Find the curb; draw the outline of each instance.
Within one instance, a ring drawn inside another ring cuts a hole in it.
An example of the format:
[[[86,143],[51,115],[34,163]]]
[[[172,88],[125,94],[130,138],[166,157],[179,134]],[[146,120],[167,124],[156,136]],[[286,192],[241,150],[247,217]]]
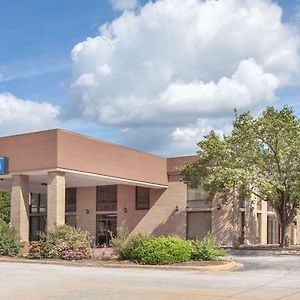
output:
[[[243,267],[243,264],[235,262],[236,261],[230,261],[221,265],[203,266],[187,266],[165,265],[155,265],[157,266],[149,265],[135,265],[125,264],[121,265],[117,264],[104,264],[103,267],[110,268],[119,268],[144,269],[148,269],[157,270],[155,269],[164,270],[174,270],[195,271],[210,272],[229,271],[236,270]]]
[[[84,264],[68,261],[62,261],[40,260],[21,259],[15,258],[6,258],[0,257],[0,262],[9,263],[37,264],[57,265],[75,267],[111,268],[118,269],[116,268],[123,269],[141,269],[164,270],[192,271],[211,272],[233,271],[243,267],[243,264],[233,261],[224,261],[224,264],[219,265],[203,266],[189,266],[167,265],[137,265],[127,264],[105,263],[97,265],[87,262]]]

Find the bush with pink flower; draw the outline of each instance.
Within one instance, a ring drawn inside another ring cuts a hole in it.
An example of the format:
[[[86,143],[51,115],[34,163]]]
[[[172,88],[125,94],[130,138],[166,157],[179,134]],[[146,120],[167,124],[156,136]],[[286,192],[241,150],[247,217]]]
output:
[[[28,253],[29,258],[51,258],[69,260],[74,260],[87,259],[91,257],[92,253],[92,241],[91,237],[89,233],[75,228],[71,226],[65,225],[57,226],[54,231],[47,234],[41,235],[40,241],[30,243],[29,254]]]

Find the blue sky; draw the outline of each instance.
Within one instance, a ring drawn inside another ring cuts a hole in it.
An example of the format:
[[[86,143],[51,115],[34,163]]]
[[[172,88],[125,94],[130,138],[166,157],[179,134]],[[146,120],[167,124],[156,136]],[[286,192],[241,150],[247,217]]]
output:
[[[119,101],[126,101],[136,93],[133,86],[130,91],[120,88],[121,93],[117,95],[113,93],[104,95],[111,103],[115,100],[116,106],[108,106],[105,112],[109,111],[109,119],[102,111],[97,115],[89,111],[89,107],[96,103],[94,111],[104,104],[98,95],[105,87],[99,83],[97,89],[91,90],[91,84],[87,83],[88,88],[73,88],[80,77],[85,71],[89,56],[79,53],[78,60],[74,63],[71,59],[71,50],[78,44],[84,41],[89,37],[95,38],[100,35],[98,27],[105,23],[109,24],[123,14],[123,10],[114,10],[109,0],[87,0],[83,1],[65,0],[29,0],[25,1],[15,0],[0,0],[0,38],[1,42],[0,61],[0,93],[9,93],[18,99],[27,99],[31,101],[40,103],[45,102],[58,107],[60,112],[57,123],[59,127],[64,127],[68,129],[164,155],[189,154],[193,152],[195,148],[191,146],[206,130],[200,131],[195,127],[200,126],[226,131],[228,116],[217,117],[219,112],[200,112],[193,122],[189,122],[190,114],[184,118],[177,114],[172,115],[164,114],[153,109],[152,117],[145,116],[138,123],[134,115],[131,119],[119,115],[115,118],[115,111],[123,111],[124,107],[119,105]],[[271,104],[279,107],[284,104],[291,104],[300,116],[300,103],[298,99],[300,87],[297,81],[290,84],[283,84],[275,88],[275,94],[273,100],[267,101],[265,105]],[[298,1],[281,0],[276,2],[283,10],[282,23],[288,23],[296,29],[299,16]],[[178,75],[180,68],[176,71],[177,80],[173,83],[200,80],[217,82],[221,76],[231,76],[235,71],[228,66],[228,73],[221,71],[215,75],[200,77],[182,76]],[[119,72],[124,72],[122,76],[128,76],[127,70],[124,66],[129,55],[124,45],[119,47],[120,56],[109,59],[112,65],[118,64]],[[159,92],[148,89],[144,94],[148,96],[154,94],[159,95],[163,94],[164,87],[148,78],[149,83],[162,88]],[[150,35],[148,31],[143,38],[142,43],[147,45],[147,33],[150,41],[157,41],[152,30]],[[0,135],[23,131],[21,126],[11,130],[3,130]],[[140,1],[134,11],[138,15],[147,1]],[[188,147],[182,145],[182,137],[192,133],[187,143]],[[98,64],[105,74],[110,72],[110,66]],[[116,79],[111,83],[116,90],[121,79]],[[87,93],[89,97],[88,102],[90,106],[84,107],[86,102],[82,100]],[[135,99],[127,104],[133,108],[138,105]],[[168,37],[160,47],[168,48]],[[63,113],[64,107],[76,106],[76,109],[66,109],[67,113]],[[144,51],[142,47],[131,47],[136,50]],[[251,109],[256,106],[250,105],[241,108]],[[260,102],[259,107],[263,107],[264,103]],[[177,118],[178,122],[170,122],[173,120]],[[33,124],[28,130],[35,128]],[[202,74],[209,74],[210,70]],[[215,121],[212,123],[212,114]],[[123,114],[129,115],[131,111]],[[272,2],[260,0],[267,3]],[[74,114],[74,118],[69,116]],[[156,121],[161,118],[161,122]]]

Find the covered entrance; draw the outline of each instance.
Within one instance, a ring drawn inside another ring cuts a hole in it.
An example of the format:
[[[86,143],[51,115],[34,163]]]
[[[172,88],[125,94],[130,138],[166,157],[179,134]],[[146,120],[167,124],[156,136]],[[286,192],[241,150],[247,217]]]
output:
[[[97,246],[108,246],[110,242],[111,238],[111,236],[115,236],[117,232],[117,215],[113,214],[99,214],[101,215],[97,215],[97,229],[96,233],[97,233],[96,239],[97,243],[96,241]]]

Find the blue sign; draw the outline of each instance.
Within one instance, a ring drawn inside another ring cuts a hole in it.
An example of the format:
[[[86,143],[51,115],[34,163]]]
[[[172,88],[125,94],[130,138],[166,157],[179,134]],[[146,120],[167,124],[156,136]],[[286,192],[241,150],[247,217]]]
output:
[[[8,171],[8,158],[6,157],[0,157],[0,174],[2,175],[7,173]]]

